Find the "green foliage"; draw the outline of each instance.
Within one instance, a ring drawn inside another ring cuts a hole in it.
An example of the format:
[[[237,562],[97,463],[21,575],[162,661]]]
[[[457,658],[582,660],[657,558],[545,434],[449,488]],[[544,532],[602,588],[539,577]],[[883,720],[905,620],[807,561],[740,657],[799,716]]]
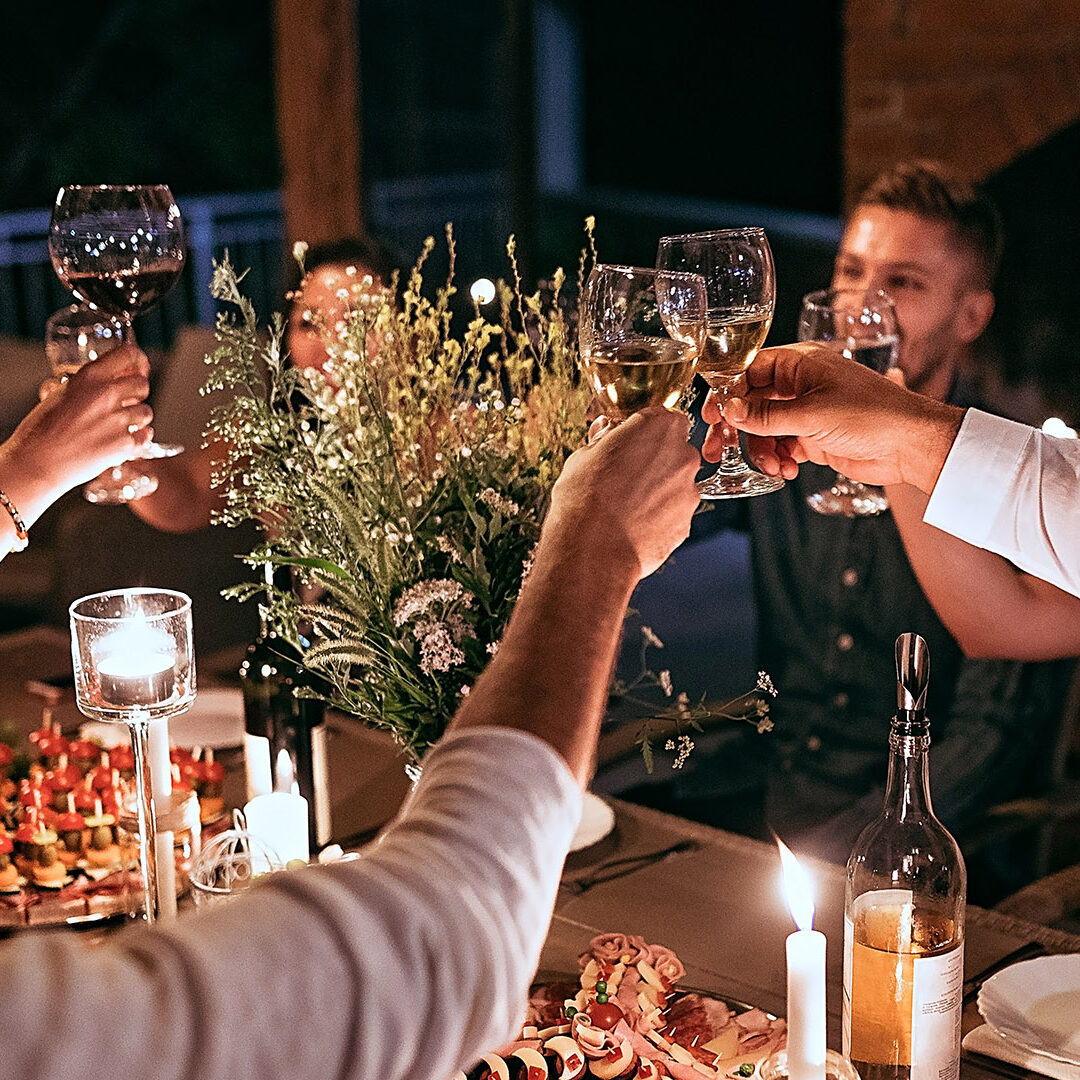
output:
[[[223,524],[260,521],[266,538],[248,561],[293,567],[299,588],[271,593],[265,612],[280,634],[304,649],[304,662],[329,684],[332,704],[390,732],[416,761],[438,736],[497,646],[520,589],[554,484],[567,456],[584,441],[589,393],[577,376],[576,336],[560,296],[566,279],[556,270],[551,295],[523,295],[510,240],[511,285],[500,284],[494,321],[476,309],[460,337],[452,328],[453,235],[447,230],[451,275],[431,300],[424,295],[423,265],[434,244],[430,238],[406,282],[383,288],[356,273],[346,289],[347,314],[336,326],[322,326],[313,311],[329,355],[324,373],[300,372],[287,362],[283,319],[275,317],[266,336],[228,258],[215,268],[213,295],[236,306],[238,314],[221,316],[206,391],[227,390],[228,403],[214,409],[208,436],[218,452],[213,481],[224,493]],[[230,592],[241,600],[265,594],[265,586],[245,583]]]

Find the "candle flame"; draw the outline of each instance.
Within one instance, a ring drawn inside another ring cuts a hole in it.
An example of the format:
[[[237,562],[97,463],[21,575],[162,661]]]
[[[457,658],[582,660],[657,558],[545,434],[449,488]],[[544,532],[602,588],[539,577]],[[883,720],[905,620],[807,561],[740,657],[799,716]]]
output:
[[[294,785],[294,776],[292,762],[288,750],[284,747],[279,750],[275,764],[275,791],[292,792]]]
[[[809,930],[813,928],[814,909],[813,882],[809,873],[799,862],[787,846],[777,837],[783,872],[783,887],[786,902],[793,919],[799,930]]]

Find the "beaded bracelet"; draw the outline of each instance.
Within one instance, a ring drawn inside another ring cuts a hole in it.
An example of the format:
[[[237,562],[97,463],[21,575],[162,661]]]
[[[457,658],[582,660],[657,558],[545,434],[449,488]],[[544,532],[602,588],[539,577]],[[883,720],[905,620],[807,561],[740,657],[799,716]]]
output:
[[[0,490],[0,506],[6,509],[12,520],[16,533],[16,539],[10,550],[14,552],[22,552],[28,545],[28,535],[26,527],[17,509],[6,493]]]

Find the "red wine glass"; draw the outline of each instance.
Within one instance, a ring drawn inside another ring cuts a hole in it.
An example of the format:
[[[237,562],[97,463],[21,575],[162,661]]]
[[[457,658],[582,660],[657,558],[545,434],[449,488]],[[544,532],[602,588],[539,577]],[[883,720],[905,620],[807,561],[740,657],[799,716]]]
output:
[[[176,283],[183,269],[185,254],[181,214],[168,185],[66,185],[59,190],[50,218],[49,249],[54,271],[79,301],[122,322],[124,340],[135,341],[130,320],[162,299]],[[168,456],[181,452],[184,447],[149,443],[139,448],[134,459],[102,475],[87,496],[93,502],[127,502],[150,493],[157,487],[156,479],[133,461]]]

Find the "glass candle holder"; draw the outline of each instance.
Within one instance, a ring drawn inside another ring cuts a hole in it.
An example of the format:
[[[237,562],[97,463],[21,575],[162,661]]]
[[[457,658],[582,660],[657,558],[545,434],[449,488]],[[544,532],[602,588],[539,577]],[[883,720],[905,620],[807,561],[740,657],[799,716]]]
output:
[[[825,1080],[860,1080],[860,1075],[850,1059],[829,1048],[826,1052],[825,1069]],[[779,1050],[760,1063],[758,1073],[760,1080],[789,1080],[788,1055],[787,1050]]]
[[[79,710],[90,719],[126,724],[130,734],[134,760],[134,780],[139,839],[139,859],[143,888],[143,918],[151,923],[158,919],[160,892],[156,854],[157,818],[148,760],[150,722],[184,712],[194,700],[196,688],[190,597],[175,591],[138,588],[93,594],[75,601],[69,609],[76,697]]]

